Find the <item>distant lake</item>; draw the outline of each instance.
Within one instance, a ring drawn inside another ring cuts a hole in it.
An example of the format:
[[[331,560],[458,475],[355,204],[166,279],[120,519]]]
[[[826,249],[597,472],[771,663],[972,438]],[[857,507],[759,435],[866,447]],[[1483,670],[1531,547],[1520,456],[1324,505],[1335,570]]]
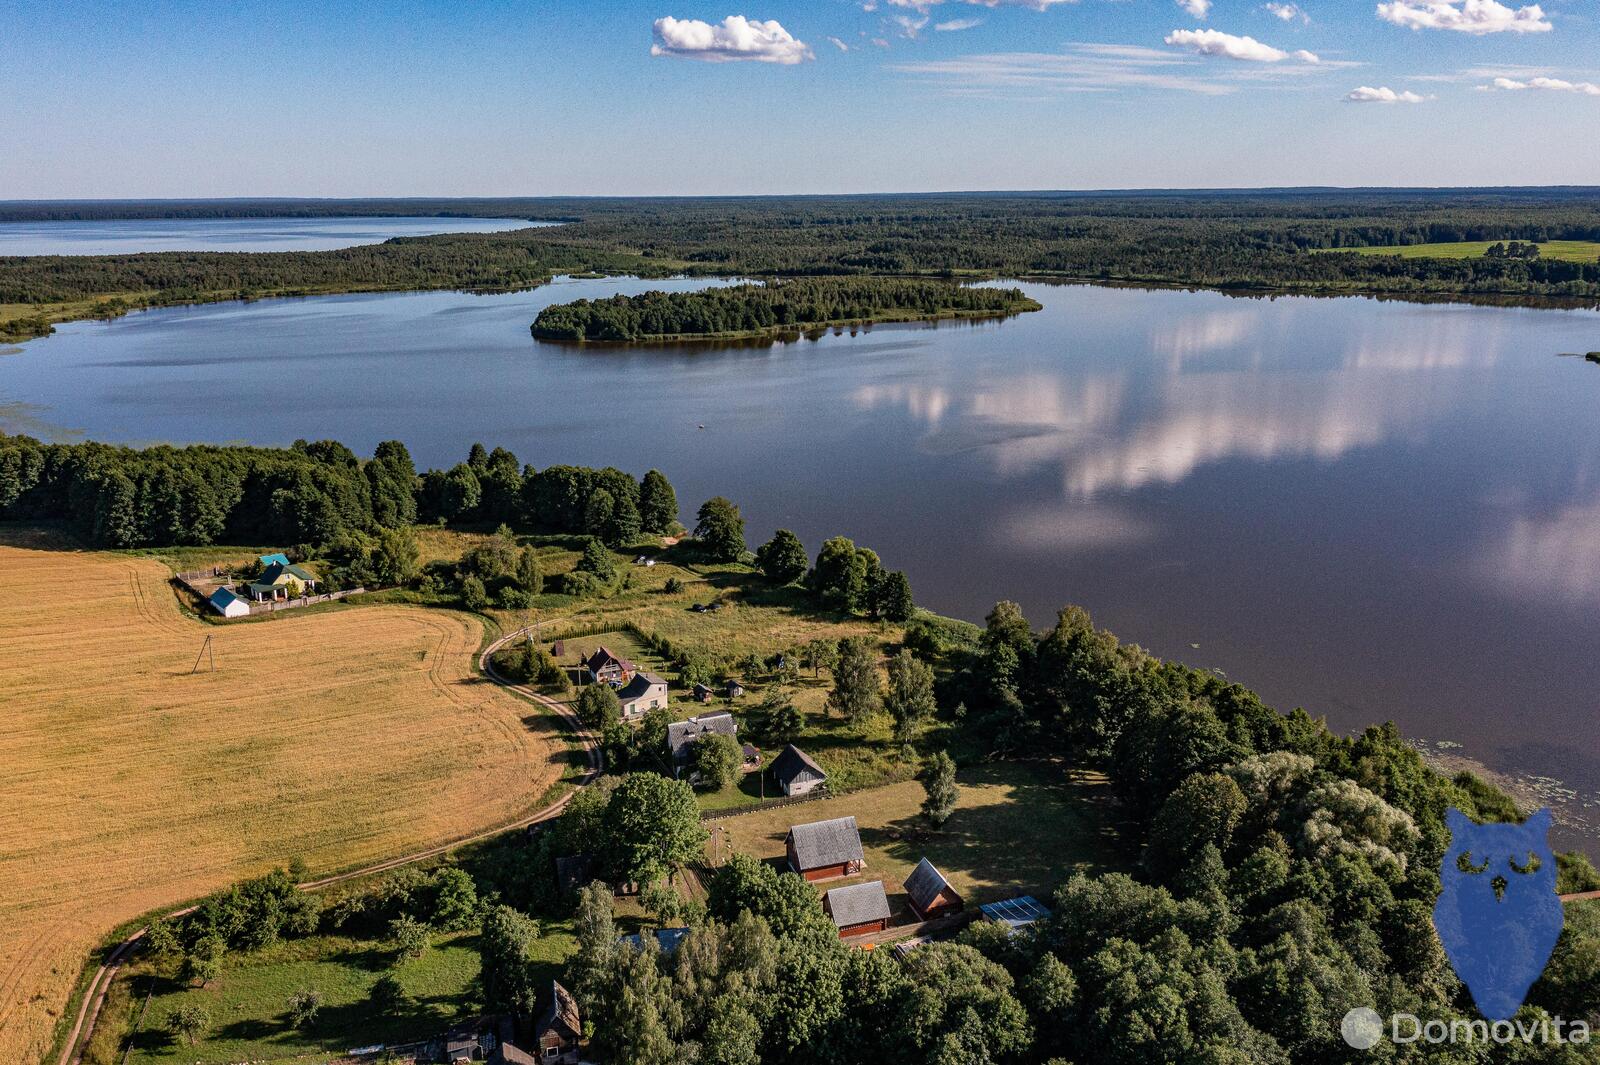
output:
[[[1600,348],[1600,313],[1336,299],[1239,299],[1214,293],[1023,285],[1046,309],[997,324],[889,327],[765,347],[587,350],[534,342],[528,324],[548,302],[705,283],[565,280],[529,293],[483,296],[447,292],[329,297],[155,310],[107,322],[78,322],[0,357],[0,428],[65,439],[286,443],[332,436],[367,454],[383,438],[405,439],[420,465],[454,464],[474,441],[512,448],[523,462],[659,467],[675,482],[687,518],[706,496],[723,493],[743,506],[753,547],[779,526],[796,530],[813,553],[825,537],[844,532],[909,572],[919,603],[979,622],[996,598],[1018,599],[1039,628],[1065,603],[1080,603],[1124,639],[1252,686],[1281,709],[1301,705],[1342,732],[1392,718],[1428,748],[1476,758],[1545,791],[1567,822],[1566,843],[1587,837],[1600,791],[1600,652],[1600,367],[1555,353]]]
[[[0,222],[0,255],[97,255],[176,251],[247,252],[331,250],[380,243],[394,237],[455,233],[496,232],[552,224],[513,219],[435,217],[251,218]]]

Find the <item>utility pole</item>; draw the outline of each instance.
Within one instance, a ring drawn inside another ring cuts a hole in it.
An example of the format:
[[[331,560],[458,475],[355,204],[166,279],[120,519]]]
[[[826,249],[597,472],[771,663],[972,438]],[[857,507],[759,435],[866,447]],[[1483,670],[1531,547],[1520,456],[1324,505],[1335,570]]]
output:
[[[195,663],[191,670],[191,675],[197,672],[202,660],[209,658],[209,671],[215,672],[214,652],[212,646],[212,635],[207,634]]]

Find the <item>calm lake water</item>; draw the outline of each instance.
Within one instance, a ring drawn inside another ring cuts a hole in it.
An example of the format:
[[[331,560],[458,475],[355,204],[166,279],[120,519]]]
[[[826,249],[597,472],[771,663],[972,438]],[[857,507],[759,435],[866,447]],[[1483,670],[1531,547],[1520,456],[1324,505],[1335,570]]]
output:
[[[0,222],[0,255],[92,255],[174,251],[241,251],[246,252],[331,250],[380,243],[393,237],[456,233],[496,232],[549,224],[510,219],[422,217],[301,218],[172,219],[20,222]]]
[[[286,442],[333,436],[364,452],[391,436],[406,439],[420,464],[453,464],[475,440],[511,447],[524,462],[662,467],[688,510],[717,492],[742,504],[753,544],[780,526],[795,529],[812,549],[842,531],[909,572],[920,603],[978,621],[996,598],[1016,598],[1041,628],[1064,603],[1080,603],[1125,639],[1253,686],[1279,707],[1304,706],[1342,731],[1391,718],[1429,748],[1463,754],[1530,781],[1561,806],[1567,844],[1588,837],[1600,787],[1600,653],[1600,367],[1555,354],[1600,348],[1600,313],[1308,298],[1239,299],[1211,293],[1026,285],[1046,310],[997,324],[893,327],[741,350],[582,350],[533,342],[527,325],[548,302],[703,282],[563,281],[531,293],[491,296],[439,293],[340,297],[171,309],[69,326],[0,358],[0,428],[66,439]]]

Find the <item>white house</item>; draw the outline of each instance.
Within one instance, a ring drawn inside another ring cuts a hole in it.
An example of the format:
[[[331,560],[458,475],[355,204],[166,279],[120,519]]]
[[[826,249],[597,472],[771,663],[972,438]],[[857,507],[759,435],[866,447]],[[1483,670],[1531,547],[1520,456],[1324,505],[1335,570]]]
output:
[[[631,680],[616,693],[620,705],[622,718],[626,720],[642,717],[653,709],[666,707],[668,703],[668,685],[664,678],[646,671],[639,671],[633,675]]]
[[[209,598],[208,602],[210,606],[225,618],[236,618],[249,616],[250,608],[247,602],[227,588],[218,588]]]

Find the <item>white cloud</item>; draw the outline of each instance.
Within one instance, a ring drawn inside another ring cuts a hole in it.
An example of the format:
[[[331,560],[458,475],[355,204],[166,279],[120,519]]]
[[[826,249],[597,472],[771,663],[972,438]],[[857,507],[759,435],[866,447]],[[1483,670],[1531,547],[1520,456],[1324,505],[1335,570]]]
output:
[[[1014,7],[1025,8],[1037,11],[1046,11],[1053,6],[1065,3],[1075,3],[1079,0],[962,0],[965,4],[993,9],[1004,7]],[[925,13],[932,8],[946,2],[946,0],[886,0],[891,7],[909,8]],[[877,5],[873,0],[862,4],[863,10],[870,11],[875,10]]]
[[[1292,57],[1306,63],[1315,64],[1320,62],[1319,57],[1309,51],[1300,50],[1290,53],[1265,44],[1248,36],[1237,36],[1214,30],[1175,30],[1164,38],[1166,44],[1187,48],[1199,54],[1252,62],[1277,63]]]
[[[1310,22],[1309,16],[1295,3],[1270,2],[1264,5],[1264,10],[1281,20],[1287,22],[1298,20],[1305,24]]]
[[[1345,96],[1346,101],[1355,103],[1408,104],[1422,103],[1433,98],[1408,91],[1397,92],[1387,86],[1381,87],[1360,86]]]
[[[1192,17],[1203,20],[1207,17],[1213,5],[1211,0],[1175,0],[1178,6]]]
[[[775,20],[750,20],[743,16],[729,15],[717,26],[698,20],[667,17],[657,19],[654,24],[655,43],[650,51],[653,56],[670,56],[711,62],[752,61],[792,65],[814,58],[812,51],[805,43],[796,39]]]
[[[1504,77],[1495,77],[1491,84],[1479,87],[1488,90],[1518,91],[1527,90],[1537,90],[1567,92],[1590,96],[1600,96],[1600,85],[1589,82],[1575,82],[1541,76],[1522,81]]]
[[[979,18],[960,18],[936,23],[933,28],[939,32],[958,32],[974,28],[982,24],[983,20]]]
[[[847,52],[851,50],[850,46],[838,37],[830,36],[825,39],[839,50],[843,52]]]
[[[899,32],[905,37],[914,39],[918,37],[922,29],[929,24],[929,17],[925,15],[919,18],[903,15],[898,15],[893,17],[891,21],[899,27]]]
[[[1538,3],[1513,9],[1495,0],[1392,0],[1378,5],[1377,12],[1380,19],[1405,28],[1450,30],[1475,35],[1509,32],[1518,34],[1550,32],[1553,28]]]

